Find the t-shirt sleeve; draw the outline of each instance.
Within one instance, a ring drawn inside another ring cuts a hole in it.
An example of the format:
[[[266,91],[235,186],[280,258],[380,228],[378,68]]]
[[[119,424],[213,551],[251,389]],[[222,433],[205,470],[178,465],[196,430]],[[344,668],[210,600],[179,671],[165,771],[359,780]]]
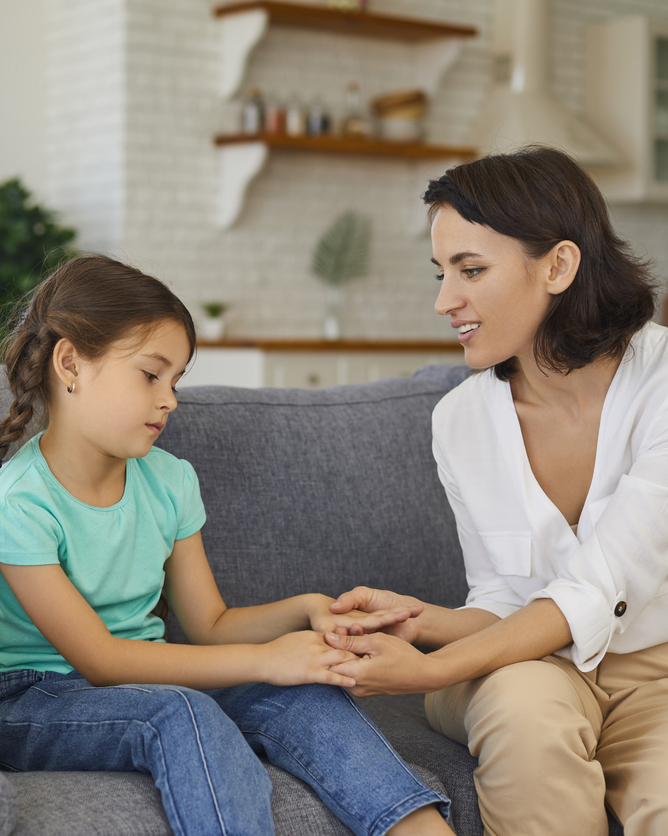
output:
[[[206,520],[206,514],[200,491],[198,478],[193,467],[189,462],[182,460],[183,473],[182,488],[182,500],[180,507],[176,540],[184,539],[191,536],[201,529]]]
[[[59,545],[61,538],[61,527],[53,515],[46,509],[34,503],[23,502],[16,500],[6,499],[0,502],[0,563],[16,565],[46,565],[59,563]]]

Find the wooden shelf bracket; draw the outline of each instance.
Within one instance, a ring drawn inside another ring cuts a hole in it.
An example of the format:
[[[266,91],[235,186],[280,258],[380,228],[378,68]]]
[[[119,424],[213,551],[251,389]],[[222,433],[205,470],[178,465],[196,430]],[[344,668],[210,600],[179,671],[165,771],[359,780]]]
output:
[[[262,142],[249,142],[241,144],[230,145],[223,147],[219,150],[219,174],[218,203],[216,216],[217,226],[225,230],[233,226],[241,212],[246,192],[250,183],[263,167],[268,155],[268,146]]]
[[[266,33],[269,22],[269,13],[263,8],[255,8],[233,15],[225,16],[220,19],[221,34],[221,70],[220,89],[224,100],[228,100],[238,91],[246,72],[246,67],[252,51]]]

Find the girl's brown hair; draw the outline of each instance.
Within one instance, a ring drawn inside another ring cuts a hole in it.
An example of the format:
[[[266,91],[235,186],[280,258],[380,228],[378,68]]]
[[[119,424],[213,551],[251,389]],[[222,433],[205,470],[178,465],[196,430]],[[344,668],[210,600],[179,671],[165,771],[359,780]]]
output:
[[[568,289],[553,298],[545,318],[534,337],[534,351],[537,362],[544,368],[565,373],[585,366],[601,357],[621,357],[631,336],[652,318],[654,310],[654,283],[649,263],[636,257],[627,243],[616,235],[611,225],[603,196],[589,175],[570,157],[557,149],[543,146],[529,146],[515,153],[490,156],[454,167],[438,180],[431,181],[424,197],[432,221],[441,205],[451,205],[466,221],[483,225],[519,241],[530,258],[541,258],[562,240],[570,240],[580,248],[581,260],[576,276]],[[494,366],[495,375],[502,380],[508,380],[517,368],[513,357]]]
[[[137,329],[146,338],[161,321],[173,320],[184,327],[190,344],[190,359],[195,351],[196,335],[194,323],[186,307],[162,282],[135,269],[105,256],[90,255],[76,258],[60,266],[30,294],[28,307],[3,347],[7,378],[14,398],[7,417],[0,424],[0,463],[12,443],[20,440],[33,416],[48,409],[50,362],[55,345],[62,337],[70,340],[79,354],[89,360],[96,360],[102,357],[112,344]]]

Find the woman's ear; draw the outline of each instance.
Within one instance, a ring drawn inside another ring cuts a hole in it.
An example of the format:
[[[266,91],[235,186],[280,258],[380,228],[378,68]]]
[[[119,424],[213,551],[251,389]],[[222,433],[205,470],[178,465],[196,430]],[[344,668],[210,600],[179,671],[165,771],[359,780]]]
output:
[[[576,274],[580,264],[581,256],[580,250],[574,242],[565,239],[553,247],[547,257],[548,261],[549,271],[547,278],[547,287],[549,294],[558,295],[564,292],[571,284]]]
[[[80,358],[73,344],[67,338],[61,338],[56,344],[53,351],[52,360],[54,371],[59,380],[65,385],[68,390],[72,391],[72,385],[78,376],[80,363]]]

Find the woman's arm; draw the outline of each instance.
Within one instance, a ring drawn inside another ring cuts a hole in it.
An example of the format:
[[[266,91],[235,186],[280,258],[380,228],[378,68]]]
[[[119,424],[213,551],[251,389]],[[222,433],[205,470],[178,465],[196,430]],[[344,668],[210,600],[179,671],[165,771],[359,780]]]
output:
[[[569,644],[572,638],[567,620],[551,599],[538,599],[511,615],[429,654],[423,654],[407,643],[395,637],[382,634],[359,636],[344,636],[328,633],[325,638],[332,646],[350,650],[357,654],[364,654],[364,658],[337,665],[332,669],[355,678],[357,684],[351,691],[360,697],[378,694],[419,693],[437,690],[464,681],[481,677],[501,667],[517,662],[542,658]]]
[[[355,679],[329,671],[331,665],[354,658],[350,652],[330,648],[320,634],[308,631],[288,634],[264,644],[243,644],[207,646],[185,645],[117,638],[111,634],[102,620],[81,595],[58,564],[26,566],[0,564],[0,570],[30,619],[44,636],[67,661],[94,685],[105,686],[126,683],[166,683],[204,689],[230,686],[247,682],[262,681],[280,685],[289,685],[313,682],[352,686]],[[197,595],[198,584],[193,581],[188,590]],[[211,595],[207,604],[210,616]]]
[[[431,647],[438,648],[479,631],[500,620],[495,614],[478,608],[452,609],[425,603],[414,597],[401,595],[388,590],[381,590],[360,586],[339,596],[329,607],[331,613],[348,613],[355,610],[368,613],[402,607],[408,608],[417,615],[409,620],[382,628],[384,632],[398,637],[410,643]],[[352,624],[348,631],[352,635],[360,635],[365,631],[362,624]]]

